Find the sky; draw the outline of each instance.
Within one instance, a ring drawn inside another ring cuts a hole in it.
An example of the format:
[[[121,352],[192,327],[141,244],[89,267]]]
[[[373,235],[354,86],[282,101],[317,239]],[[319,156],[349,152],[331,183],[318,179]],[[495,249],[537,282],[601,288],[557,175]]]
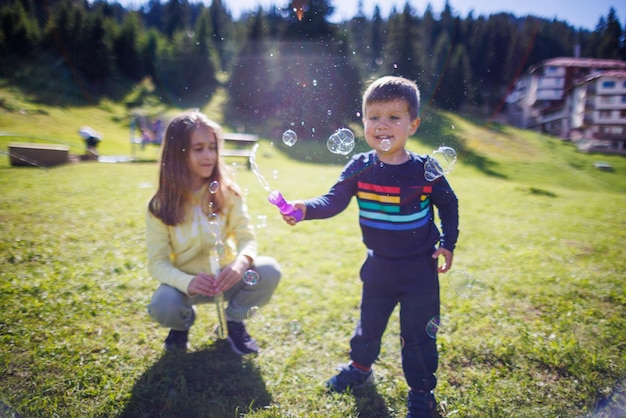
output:
[[[626,26],[626,0],[517,0],[513,1],[481,0],[449,0],[450,5],[456,15],[465,18],[471,10],[475,18],[501,12],[508,12],[518,17],[533,15],[544,18],[565,21],[576,28],[581,28],[593,30],[601,17],[606,17],[611,7],[615,9],[617,16],[623,27]],[[353,17],[358,9],[359,1],[363,4],[363,11],[367,17],[371,17],[375,6],[379,6],[382,16],[386,18],[394,6],[399,13],[403,10],[407,0],[334,0],[330,1],[336,11],[330,20],[336,22]],[[291,0],[221,0],[225,7],[229,9],[234,18],[238,18],[242,13],[254,11],[260,6],[267,10],[273,6],[284,8],[288,6]],[[436,15],[442,11],[446,0],[408,0],[413,9],[421,16],[429,3]],[[134,7],[147,4],[149,0],[116,0],[122,5]],[[212,0],[189,0],[194,3],[200,1],[210,6]]]

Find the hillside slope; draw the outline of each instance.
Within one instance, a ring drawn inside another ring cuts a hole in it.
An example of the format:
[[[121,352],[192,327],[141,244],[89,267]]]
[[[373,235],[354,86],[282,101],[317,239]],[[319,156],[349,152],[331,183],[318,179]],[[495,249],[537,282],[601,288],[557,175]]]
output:
[[[417,152],[428,153],[442,145],[454,147],[458,155],[458,169],[471,169],[491,177],[523,183],[534,189],[542,189],[550,186],[587,190],[603,190],[621,193],[626,192],[626,157],[614,155],[587,154],[576,151],[574,144],[535,132],[446,112],[424,109],[420,128],[408,147]],[[0,133],[9,133],[17,136],[0,136],[0,149],[6,152],[7,144],[12,141],[61,143],[70,146],[70,153],[79,154],[84,151],[83,141],[78,134],[78,129],[86,125],[103,134],[103,140],[99,146],[100,155],[128,155],[139,152],[138,158],[154,159],[158,157],[158,149],[150,147],[142,152],[131,147],[129,127],[132,113],[139,113],[150,117],[158,115],[166,118],[181,110],[162,107],[129,110],[119,103],[104,102],[88,107],[53,107],[31,101],[17,90],[5,87],[0,89]],[[306,161],[308,155],[328,154],[324,143],[312,143],[302,139],[295,150],[281,145],[279,138],[265,138],[284,151]],[[226,93],[222,89],[203,110],[212,118],[224,124],[225,130],[232,130],[224,120],[221,110]],[[606,162],[613,166],[613,171],[602,171],[595,168],[593,164],[599,161]],[[0,167],[8,165],[8,157],[0,160]],[[361,127],[354,127],[358,141]],[[361,140],[358,149],[365,149]]]

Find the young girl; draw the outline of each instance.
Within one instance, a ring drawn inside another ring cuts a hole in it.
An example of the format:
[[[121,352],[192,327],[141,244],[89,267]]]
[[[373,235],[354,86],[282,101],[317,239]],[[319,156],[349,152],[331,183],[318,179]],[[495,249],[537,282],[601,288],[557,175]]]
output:
[[[272,258],[257,256],[257,245],[244,200],[226,165],[219,155],[224,143],[220,127],[198,111],[182,113],[173,119],[168,126],[164,138],[158,190],[149,202],[146,218],[146,237],[149,273],[161,283],[153,295],[148,310],[153,319],[162,325],[171,329],[165,341],[165,350],[186,350],[188,346],[188,332],[196,317],[195,305],[213,301],[216,294],[222,292],[228,303],[226,310],[228,339],[233,350],[240,355],[259,352],[258,345],[246,331],[243,320],[247,317],[250,308],[267,304],[277,286],[281,275],[279,264]],[[252,268],[259,276],[258,284],[248,285],[242,281],[243,274]],[[219,273],[214,275],[210,260],[217,255],[220,261]]]

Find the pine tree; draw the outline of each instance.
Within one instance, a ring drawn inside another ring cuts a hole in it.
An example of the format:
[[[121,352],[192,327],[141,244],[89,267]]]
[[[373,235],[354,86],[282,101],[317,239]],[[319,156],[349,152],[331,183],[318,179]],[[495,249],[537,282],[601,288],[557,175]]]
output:
[[[471,99],[471,73],[468,55],[463,45],[459,44],[454,48],[448,63],[445,68],[445,72],[442,74],[438,88],[435,94],[434,103],[441,108],[455,111],[460,109],[463,104],[469,99]]]
[[[172,39],[175,33],[189,28],[190,23],[190,8],[187,0],[169,0],[165,7],[165,12],[163,16],[163,29],[166,36]]]
[[[11,5],[3,5],[0,9],[0,57],[12,54],[21,57],[31,54],[35,51],[40,41],[41,35],[37,20],[32,16],[29,15],[27,11],[20,2],[16,2]]]
[[[420,77],[422,70],[419,60],[419,54],[417,48],[419,41],[416,29],[416,20],[413,14],[413,10],[407,2],[402,13],[390,16],[389,21],[389,31],[387,41],[385,48],[386,53],[384,69],[387,74],[399,75],[411,79],[416,80]]]
[[[230,38],[231,31],[230,27],[232,19],[230,15],[223,5],[221,0],[213,0],[209,9],[210,13],[212,29],[212,37],[219,60],[220,68],[225,71],[228,65],[229,55],[226,46],[226,39]]]
[[[80,21],[79,30],[77,34],[77,45],[80,52],[76,56],[76,67],[81,74],[92,84],[101,87],[113,73],[115,59],[113,54],[112,39],[110,35],[114,31],[110,29],[108,22],[99,14],[84,13]]]
[[[377,71],[383,62],[384,52],[384,47],[386,40],[386,36],[385,24],[380,13],[380,9],[377,4],[374,9],[370,33],[370,43],[369,47],[371,51],[369,63],[369,67],[370,71],[375,72]]]
[[[155,70],[156,74],[156,83],[167,99],[173,104],[196,107],[207,102],[211,98],[217,87],[215,52],[211,37],[210,17],[206,8],[197,20],[193,31],[181,30],[174,34],[172,42],[165,48],[158,50]]]
[[[609,12],[605,20],[602,20],[596,29],[597,36],[596,41],[596,57],[608,59],[620,59],[621,55],[621,47],[623,31],[619,19],[618,19],[614,8],[610,8]]]
[[[140,49],[140,39],[143,29],[141,26],[138,14],[133,11],[126,16],[118,33],[114,38],[113,45],[118,70],[124,75],[135,81],[141,80],[146,74],[146,70]]]
[[[339,34],[334,26],[328,23],[327,18],[334,11],[327,0],[313,0],[308,3],[308,7],[299,18],[295,12],[290,16],[290,22],[279,46],[277,65],[272,68],[281,82],[277,84],[274,90],[274,96],[277,100],[277,113],[284,130],[288,127],[296,131],[299,137],[325,141],[333,131],[357,119],[360,107],[361,74],[350,53],[346,37]]]
[[[363,11],[363,4],[362,0],[359,0],[357,13],[346,25],[349,32],[349,41],[353,52],[365,62],[371,61],[372,52],[367,38],[368,29],[370,24]]]
[[[237,56],[236,61],[232,67],[230,78],[227,85],[229,94],[228,105],[228,113],[232,123],[238,126],[243,125],[247,122],[254,124],[259,124],[274,113],[274,109],[272,97],[272,86],[274,82],[271,76],[271,71],[266,59],[267,43],[267,22],[260,8],[250,21],[246,39]]]

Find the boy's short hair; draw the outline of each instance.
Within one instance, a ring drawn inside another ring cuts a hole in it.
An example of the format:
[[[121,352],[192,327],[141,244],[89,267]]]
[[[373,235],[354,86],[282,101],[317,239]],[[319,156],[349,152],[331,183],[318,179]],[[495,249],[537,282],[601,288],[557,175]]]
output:
[[[419,116],[420,108],[420,92],[415,82],[399,76],[384,76],[372,82],[363,94],[362,103],[362,111],[365,116],[365,109],[367,105],[378,102],[384,102],[399,99],[404,100],[407,102],[411,119],[415,119]]]

